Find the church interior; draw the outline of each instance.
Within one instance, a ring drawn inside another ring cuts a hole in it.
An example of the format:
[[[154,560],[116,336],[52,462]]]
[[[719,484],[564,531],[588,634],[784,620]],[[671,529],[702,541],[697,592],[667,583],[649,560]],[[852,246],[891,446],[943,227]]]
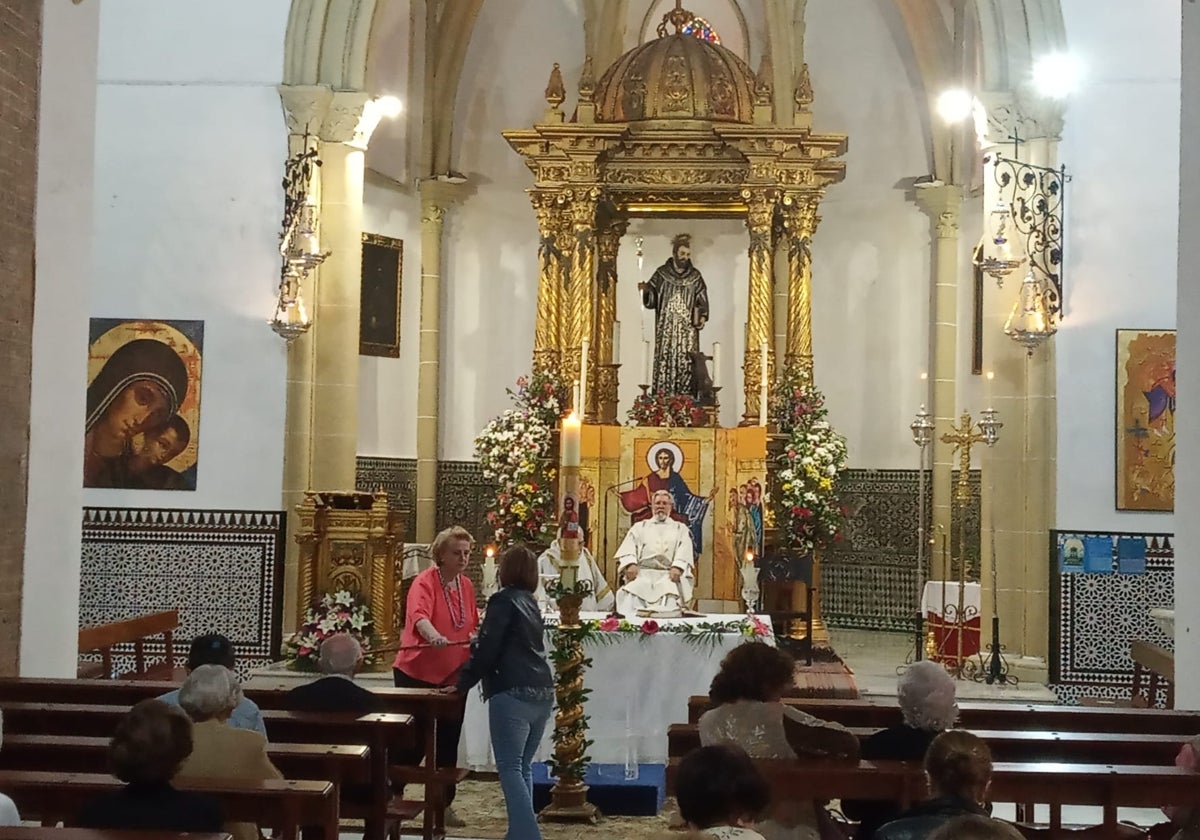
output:
[[[108,737],[118,718],[49,708],[72,703],[125,710],[193,670],[194,640],[220,633],[236,650],[236,673],[268,724],[314,744],[370,745],[370,805],[341,803],[342,834],[527,839],[506,816],[490,690],[462,692],[451,759],[433,753],[443,684],[402,668],[406,653],[449,644],[462,664],[485,648],[487,604],[514,585],[512,545],[531,547],[555,701],[533,760],[532,799],[545,837],[687,837],[670,796],[725,655],[764,642],[796,660],[786,701],[857,730],[888,726],[907,670],[927,660],[953,679],[963,729],[992,733],[994,812],[1026,831],[1164,821],[1157,807],[1181,790],[1194,802],[1196,766],[1175,757],[1200,724],[1200,654],[1185,641],[1200,624],[1200,569],[1174,562],[1200,524],[1173,514],[1200,506],[1200,429],[1176,426],[1176,355],[1200,356],[1200,285],[1185,280],[1199,262],[1200,16],[1193,0],[218,0],[0,0],[0,177],[9,210],[0,222],[0,501],[0,623],[12,642],[0,650],[0,786],[28,821],[75,825],[24,772],[108,772],[96,749],[33,757],[38,736]],[[354,634],[366,659],[357,678],[424,744],[426,765],[390,782],[421,807],[386,815],[388,729],[328,720],[305,733],[283,695],[327,666],[319,647],[334,631]],[[888,776],[781,771],[772,786],[809,785],[816,801],[911,784],[912,766]],[[283,751],[277,762],[287,779],[324,779],[329,766]],[[337,787],[331,814],[304,803],[308,824],[338,831]],[[441,548],[467,545],[452,589]],[[283,807],[226,790],[233,811]],[[1115,785],[1094,768],[1138,764]],[[432,607],[419,596],[429,575],[443,582]],[[296,813],[269,827],[294,835]],[[461,639],[437,625],[443,605]]]

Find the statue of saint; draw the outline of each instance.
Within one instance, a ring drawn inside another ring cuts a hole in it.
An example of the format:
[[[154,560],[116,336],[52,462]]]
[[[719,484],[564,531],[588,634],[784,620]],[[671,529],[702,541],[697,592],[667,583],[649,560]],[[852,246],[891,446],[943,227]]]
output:
[[[655,311],[655,339],[652,389],[668,395],[684,394],[697,396],[697,385],[693,371],[693,360],[699,352],[699,333],[709,318],[709,305],[704,278],[691,262],[690,235],[681,233],[672,239],[672,256],[656,270],[648,282],[638,284],[644,307]]]

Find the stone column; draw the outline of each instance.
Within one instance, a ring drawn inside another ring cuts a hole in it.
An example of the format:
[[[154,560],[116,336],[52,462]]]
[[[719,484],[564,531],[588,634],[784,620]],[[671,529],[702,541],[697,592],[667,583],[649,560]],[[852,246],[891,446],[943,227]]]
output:
[[[743,426],[760,423],[761,349],[765,343],[767,350],[768,364],[767,368],[768,384],[773,381],[775,360],[772,289],[773,273],[771,242],[772,227],[776,204],[774,192],[769,189],[756,189],[742,194],[749,204],[746,223],[749,235],[749,289],[747,331],[743,365],[745,407],[743,414]]]
[[[596,315],[592,344],[596,349],[596,414],[598,422],[605,424],[617,424],[618,380],[619,359],[614,358],[613,334],[616,317],[617,257],[621,238],[627,229],[628,221],[614,220],[597,232]]]
[[[558,371],[561,360],[560,339],[560,314],[563,280],[563,254],[557,240],[561,208],[556,195],[546,192],[536,192],[531,196],[539,227],[539,276],[533,359],[533,370],[538,371]]]
[[[598,188],[583,187],[575,189],[571,206],[571,217],[573,237],[572,252],[568,290],[570,326],[566,339],[562,367],[564,379],[569,388],[581,378],[581,353],[583,340],[592,336],[595,317],[595,290],[596,214],[599,194]],[[596,347],[592,343],[587,362],[587,383],[586,404],[576,408],[586,422],[596,422]]]
[[[931,483],[932,495],[932,537],[936,542],[930,553],[932,569],[940,569],[941,533],[949,542],[951,530],[953,449],[940,438],[956,421],[956,382],[958,223],[962,199],[961,188],[953,185],[931,185],[917,188],[917,205],[931,217],[934,235],[932,244],[933,282],[929,330],[930,392],[927,407],[936,424]]]
[[[461,198],[463,186],[430,179],[421,182],[421,293],[420,302],[417,404],[417,452],[415,516],[415,541],[428,544],[436,534],[436,499],[439,439],[440,373],[440,314],[442,245],[446,210]]]
[[[816,212],[819,197],[788,195],[783,199],[782,206],[788,246],[788,295],[785,367],[789,372],[800,368],[811,381],[813,373],[811,286],[811,240],[820,219]]]

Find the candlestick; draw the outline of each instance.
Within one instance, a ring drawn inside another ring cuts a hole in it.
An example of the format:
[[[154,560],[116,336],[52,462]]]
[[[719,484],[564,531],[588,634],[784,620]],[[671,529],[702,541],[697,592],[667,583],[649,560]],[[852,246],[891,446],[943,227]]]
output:
[[[712,379],[714,388],[719,387],[720,375],[720,354],[721,346],[719,342],[714,342],[712,346]]]
[[[579,389],[579,402],[577,406],[577,412],[582,416],[587,416],[587,395],[588,373],[588,364],[590,345],[589,339],[583,339],[581,345],[581,355]]]
[[[985,401],[990,411],[992,402],[992,384],[994,377],[994,371],[989,370],[986,374],[985,383]]]
[[[614,321],[612,331],[612,350],[610,363],[619,364],[620,356],[620,321]]]
[[[648,340],[643,340],[643,370],[642,385],[648,386],[652,384],[652,360],[651,345]]]
[[[581,462],[581,422],[577,414],[573,411],[569,416],[563,419],[561,429],[561,467],[578,467]]]
[[[767,425],[768,389],[768,343],[764,341],[760,347],[761,356],[760,375],[759,423],[762,427]]]

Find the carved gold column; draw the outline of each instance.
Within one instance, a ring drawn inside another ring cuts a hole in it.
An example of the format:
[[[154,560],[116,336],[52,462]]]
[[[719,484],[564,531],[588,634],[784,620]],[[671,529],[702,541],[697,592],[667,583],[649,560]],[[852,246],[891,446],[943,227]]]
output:
[[[538,223],[540,240],[538,257],[539,261],[539,276],[533,360],[533,370],[540,372],[558,370],[561,360],[560,327],[560,305],[563,282],[564,256],[558,241],[560,207],[555,194],[542,191],[533,193],[532,200]]]
[[[593,344],[596,349],[596,411],[598,422],[605,424],[616,424],[617,418],[619,360],[614,357],[614,333],[616,318],[617,258],[620,241],[628,226],[628,221],[614,220],[597,232],[596,315]]]
[[[813,372],[811,239],[820,220],[816,212],[820,196],[787,195],[781,202],[788,247],[788,286],[785,367],[789,372],[799,369],[811,380]]]
[[[570,312],[570,328],[562,362],[564,377],[569,386],[581,379],[581,352],[584,339],[588,339],[591,345],[587,362],[587,390],[585,396],[586,404],[578,408],[586,421],[594,422],[596,417],[596,348],[591,342],[595,312],[595,291],[596,215],[599,190],[593,186],[575,189],[571,206],[573,241],[568,293]]]
[[[772,224],[776,205],[774,191],[769,189],[743,190],[743,198],[748,202],[747,225],[749,236],[749,291],[746,341],[743,366],[745,407],[743,415],[743,425],[751,425],[760,422],[761,348],[765,344],[767,348],[767,368],[768,384],[773,381],[775,364],[772,290],[773,280],[773,257],[771,247]]]

